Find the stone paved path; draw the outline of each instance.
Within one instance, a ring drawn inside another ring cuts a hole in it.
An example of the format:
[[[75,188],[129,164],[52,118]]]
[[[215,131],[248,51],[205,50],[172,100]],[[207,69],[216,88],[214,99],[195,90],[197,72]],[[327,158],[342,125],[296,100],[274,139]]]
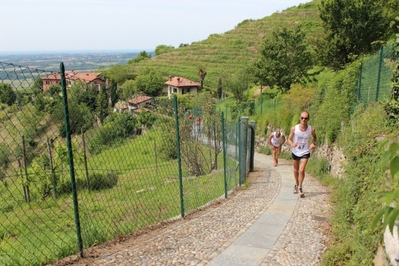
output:
[[[250,173],[249,178],[251,185],[246,189],[241,190],[228,198],[184,218],[164,225],[139,236],[132,236],[99,246],[85,251],[85,258],[81,259],[76,256],[70,257],[51,265],[206,265],[210,264],[217,265],[215,258],[225,251],[265,213],[274,201],[281,188],[281,174],[278,167],[291,167],[291,162],[282,160],[277,168],[273,167],[271,157],[266,155],[256,153],[255,160],[255,171]],[[329,201],[330,192],[327,187],[322,186],[318,180],[307,174],[304,183],[305,198],[298,199],[291,216],[284,229],[271,249],[255,265],[318,265],[326,248],[327,237],[324,233],[329,231],[328,219],[330,210]]]

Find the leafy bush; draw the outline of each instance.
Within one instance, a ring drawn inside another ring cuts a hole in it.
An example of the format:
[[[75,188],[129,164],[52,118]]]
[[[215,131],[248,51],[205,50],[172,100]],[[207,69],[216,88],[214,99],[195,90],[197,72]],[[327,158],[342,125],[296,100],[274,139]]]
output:
[[[329,247],[327,251],[323,256],[323,261],[322,265],[371,265],[377,248],[382,236],[381,232],[371,228],[370,216],[378,207],[378,203],[372,195],[376,192],[381,190],[386,181],[384,177],[384,171],[377,166],[380,159],[380,154],[378,146],[378,138],[390,129],[386,127],[386,121],[382,106],[378,104],[375,104],[366,109],[360,105],[356,107],[351,119],[351,124],[345,127],[338,137],[340,142],[340,146],[344,147],[344,152],[347,158],[346,165],[345,178],[341,179],[332,198],[334,209],[334,216],[332,219],[332,233],[334,238],[334,245]]]
[[[399,124],[399,102],[396,100],[392,99],[385,102],[384,103],[384,109],[388,117],[390,123],[394,126],[398,126]]]
[[[348,123],[350,117],[352,106],[356,101],[356,85],[358,74],[358,65],[353,63],[350,67],[336,75],[330,83],[328,87],[325,87],[319,90],[316,96],[316,100],[310,109],[312,124],[317,130],[318,139],[325,140],[331,144],[337,139],[343,125]]]
[[[134,135],[134,131],[138,124],[136,117],[133,116],[127,113],[113,113],[105,122],[103,126],[95,136],[90,140],[89,151],[94,154],[97,154],[107,147]]]
[[[166,120],[160,125],[161,127],[163,133],[164,131],[163,139],[162,137],[161,142],[159,146],[159,150],[161,158],[166,160],[177,159],[177,155],[178,155],[177,151],[176,138],[175,130],[173,129],[174,125],[175,125],[174,120]]]
[[[109,189],[117,185],[118,181],[118,177],[116,173],[111,171],[107,174],[101,173],[94,173],[89,175],[89,185],[91,191],[96,191],[105,189]],[[68,194],[72,193],[72,187],[71,180],[68,178],[62,182],[57,185],[57,194],[59,195],[64,194]],[[84,189],[88,189],[88,185],[85,179],[80,178],[76,178],[75,183],[77,190]]]
[[[329,173],[329,163],[327,159],[326,158],[318,157],[314,157],[308,162],[307,171],[308,171],[319,178],[320,179],[322,178]]]
[[[272,150],[271,150],[270,146],[266,145],[268,146],[260,146],[259,149],[259,153],[266,154],[266,155],[270,155],[272,154]]]
[[[92,190],[97,190],[108,189],[114,187],[118,182],[118,177],[116,173],[111,171],[108,174],[94,173],[89,176],[90,188]]]
[[[15,103],[15,102],[17,98],[17,93],[12,89],[11,85],[2,83],[0,85],[0,102],[4,104],[6,104],[10,106]]]

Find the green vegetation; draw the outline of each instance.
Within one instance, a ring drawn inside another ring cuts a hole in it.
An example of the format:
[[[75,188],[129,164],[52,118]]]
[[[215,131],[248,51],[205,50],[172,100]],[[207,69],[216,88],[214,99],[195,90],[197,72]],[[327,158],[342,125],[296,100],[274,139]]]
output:
[[[2,104],[6,104],[9,106],[10,106],[15,103],[17,97],[17,93],[12,89],[11,85],[7,84],[0,84],[0,103]]]
[[[326,34],[324,49],[324,53],[322,53],[323,63],[336,69],[340,69],[348,63],[353,62],[359,55],[373,52],[379,49],[381,42],[384,42],[393,32],[389,27],[390,22],[394,19],[397,14],[398,5],[397,1],[368,0],[364,1],[356,0],[346,0],[342,1],[332,0],[321,0],[320,8],[320,16],[323,21],[323,24]]]
[[[309,71],[313,66],[312,57],[310,51],[308,51],[308,46],[305,42],[306,34],[302,31],[300,26],[298,26],[291,31],[286,28],[276,30],[270,39],[265,39],[260,50],[260,58],[255,64],[255,75],[261,86],[277,87],[283,92],[288,92],[290,89],[292,84],[304,84],[310,80],[311,75]]]
[[[353,1],[321,0],[299,5],[259,20],[246,20],[238,24],[235,29],[222,34],[212,34],[204,41],[181,45],[177,48],[159,45],[154,58],[144,52],[125,65],[119,64],[103,71],[111,85],[100,89],[82,82],[75,82],[69,90],[69,115],[73,140],[74,162],[82,222],[83,243],[85,248],[140,229],[181,214],[180,192],[184,195],[184,211],[190,212],[224,193],[219,112],[226,114],[227,144],[236,145],[236,121],[244,114],[257,122],[259,136],[268,136],[270,128],[280,127],[285,133],[298,122],[298,115],[303,109],[310,112],[310,124],[317,129],[318,145],[342,148],[346,158],[344,175],[338,180],[329,175],[327,158],[311,158],[308,170],[333,188],[330,244],[321,265],[371,265],[377,248],[381,243],[384,226],[389,225],[391,229],[399,214],[397,205],[398,151],[398,64],[389,57],[377,62],[394,73],[392,95],[388,101],[360,101],[360,83],[366,80],[359,78],[363,61],[379,48],[375,44],[394,42],[390,35],[399,29],[387,27],[399,5],[394,1]],[[73,202],[66,192],[74,191],[67,167],[69,163],[64,141],[66,131],[59,85],[54,85],[44,96],[38,92],[39,81],[31,77],[31,95],[13,98],[8,84],[1,84],[0,134],[6,145],[0,145],[1,195],[0,209],[4,214],[0,222],[1,253],[6,264],[25,264],[36,256],[28,251],[40,249],[38,265],[77,252],[73,219]],[[140,115],[122,114],[111,111],[118,98],[126,100],[141,91],[156,96],[161,95],[162,81],[171,74],[201,82],[201,93],[194,96],[179,94],[179,142],[175,142],[176,136],[172,104],[169,99],[158,97],[146,114],[143,107]],[[237,181],[236,161],[230,157],[228,161],[228,188],[233,189]],[[183,192],[178,187],[178,144],[181,149]],[[202,117],[203,129],[195,131],[191,115]],[[45,245],[50,239],[60,248],[54,253]],[[205,145],[199,141],[200,133],[212,140]],[[20,256],[19,250],[27,250],[27,257]],[[61,226],[55,228],[49,224],[53,221]],[[275,51],[270,51],[271,47],[280,47]],[[30,241],[36,234],[38,241]],[[300,65],[290,69],[294,62]],[[266,147],[262,152],[270,153]]]

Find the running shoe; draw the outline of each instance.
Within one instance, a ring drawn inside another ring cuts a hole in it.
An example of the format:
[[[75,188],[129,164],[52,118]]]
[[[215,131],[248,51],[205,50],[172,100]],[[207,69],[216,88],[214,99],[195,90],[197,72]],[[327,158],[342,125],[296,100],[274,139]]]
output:
[[[302,199],[304,196],[305,196],[303,192],[302,187],[299,187],[299,194]]]

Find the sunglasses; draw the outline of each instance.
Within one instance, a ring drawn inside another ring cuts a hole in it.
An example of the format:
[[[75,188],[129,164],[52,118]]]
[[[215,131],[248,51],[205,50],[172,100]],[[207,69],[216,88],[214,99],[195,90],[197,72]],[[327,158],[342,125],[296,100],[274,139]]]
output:
[[[300,117],[301,120],[308,120],[310,118],[306,117]]]

